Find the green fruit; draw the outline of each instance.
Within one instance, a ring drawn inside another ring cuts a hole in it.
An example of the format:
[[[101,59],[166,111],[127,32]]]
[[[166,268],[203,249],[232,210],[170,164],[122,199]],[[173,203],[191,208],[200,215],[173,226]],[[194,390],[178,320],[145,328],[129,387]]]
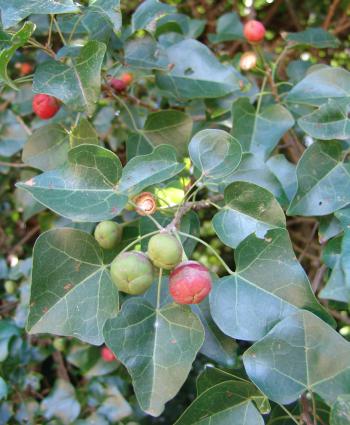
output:
[[[111,265],[111,276],[118,289],[123,292],[134,295],[142,294],[152,285],[154,278],[154,272],[152,264],[144,253],[133,251],[131,252],[126,252],[119,255],[114,259]]]
[[[66,340],[63,338],[55,338],[53,342],[53,346],[56,350],[61,352],[65,350],[66,346]]]
[[[5,290],[8,294],[14,294],[16,292],[17,286],[15,282],[10,280],[6,280],[4,284]]]
[[[122,237],[122,226],[117,223],[113,221],[102,221],[96,227],[94,235],[96,240],[101,247],[105,249],[111,249],[115,248],[120,241]]]
[[[173,236],[168,233],[160,233],[150,238],[148,246],[148,255],[150,259],[156,267],[168,270],[170,270],[180,263],[182,259],[183,250],[181,245],[177,238]]]

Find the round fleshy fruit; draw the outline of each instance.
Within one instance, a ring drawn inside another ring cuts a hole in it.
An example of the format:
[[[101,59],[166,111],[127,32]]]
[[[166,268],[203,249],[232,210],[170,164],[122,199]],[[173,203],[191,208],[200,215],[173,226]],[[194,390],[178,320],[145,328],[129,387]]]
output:
[[[249,20],[249,21],[245,23],[243,30],[244,35],[246,39],[250,42],[255,43],[257,43],[263,40],[266,32],[264,25],[260,22],[256,20]]]
[[[30,63],[26,62],[19,64],[19,72],[21,76],[24,76],[29,74],[33,71],[33,67]]]
[[[118,289],[123,292],[133,295],[143,294],[152,284],[154,279],[154,272],[152,264],[145,254],[137,251],[133,251],[129,252],[126,252],[119,255],[114,259],[111,265],[111,276]]]
[[[114,354],[108,347],[104,346],[101,350],[101,355],[104,361],[108,362],[112,362],[112,361],[116,360],[116,356]]]
[[[157,267],[164,269],[169,270],[173,269],[176,265],[180,263],[182,259],[183,251],[182,247],[180,243],[176,237],[168,233],[160,233],[150,238],[148,245],[148,255],[153,264]]]
[[[102,221],[97,225],[95,229],[94,236],[99,245],[103,248],[108,250],[116,247],[121,240],[122,236],[122,226],[114,221]]]
[[[245,71],[248,71],[254,68],[256,68],[255,67],[257,63],[257,57],[255,53],[251,51],[247,52],[245,52],[241,57],[239,63],[240,68]]]
[[[133,75],[130,73],[123,73],[120,78],[127,86],[131,84],[133,80]]]
[[[169,280],[169,291],[175,302],[179,304],[198,304],[208,295],[212,287],[212,280],[208,269],[201,264],[195,261],[185,261],[180,264],[171,272]]]
[[[56,115],[60,108],[60,104],[58,100],[54,97],[46,94],[38,94],[33,97],[32,107],[34,112],[39,118],[44,119],[49,119]]]
[[[113,78],[110,80],[110,84],[115,91],[119,92],[123,92],[127,87],[127,85],[123,80],[115,78]]]

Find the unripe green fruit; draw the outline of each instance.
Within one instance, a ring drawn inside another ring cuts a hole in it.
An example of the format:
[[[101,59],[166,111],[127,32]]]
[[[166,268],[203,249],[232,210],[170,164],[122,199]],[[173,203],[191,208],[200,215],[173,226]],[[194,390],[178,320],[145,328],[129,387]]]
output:
[[[53,346],[56,350],[61,352],[65,350],[66,346],[66,340],[63,338],[55,338],[53,342]]]
[[[168,270],[170,270],[180,263],[182,259],[183,250],[181,245],[177,238],[168,233],[160,233],[150,238],[148,246],[148,255],[150,259],[156,267]]]
[[[6,293],[10,294],[14,294],[16,292],[17,286],[15,282],[10,280],[6,280],[8,281],[5,281],[4,285]]]
[[[152,264],[144,253],[133,251],[131,252],[126,252],[119,255],[114,259],[111,265],[111,276],[118,289],[123,292],[133,295],[143,294],[152,284],[154,279],[154,272]]]
[[[102,221],[96,227],[94,235],[96,240],[101,247],[105,249],[112,249],[117,246],[117,244],[121,241],[122,235],[122,226],[117,223],[113,221]]]

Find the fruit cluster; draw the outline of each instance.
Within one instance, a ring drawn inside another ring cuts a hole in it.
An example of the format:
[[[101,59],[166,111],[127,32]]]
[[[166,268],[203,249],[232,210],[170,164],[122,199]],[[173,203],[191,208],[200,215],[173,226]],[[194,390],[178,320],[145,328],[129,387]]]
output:
[[[212,285],[210,273],[203,265],[194,261],[182,261],[184,255],[182,245],[176,235],[165,230],[149,238],[147,254],[139,251],[122,251],[113,261],[111,265],[111,278],[119,290],[130,295],[140,295],[150,288],[155,280],[155,273],[158,268],[169,272],[169,291],[174,301],[180,304],[196,304],[201,302],[210,292]],[[96,226],[95,233],[95,239],[103,249],[112,249],[117,247],[122,237],[122,225],[112,221],[103,221]]]

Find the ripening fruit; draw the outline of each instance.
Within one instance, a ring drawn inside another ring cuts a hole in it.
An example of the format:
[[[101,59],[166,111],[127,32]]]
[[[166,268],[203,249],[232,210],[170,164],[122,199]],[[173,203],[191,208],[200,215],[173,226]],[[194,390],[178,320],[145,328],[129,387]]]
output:
[[[130,73],[126,73],[122,74],[120,78],[127,86],[131,84],[133,80],[133,75]]]
[[[208,295],[212,287],[212,280],[208,269],[201,264],[195,261],[185,261],[180,264],[171,272],[169,282],[169,291],[175,302],[182,304],[198,304]]]
[[[241,56],[239,64],[240,68],[245,71],[248,71],[252,69],[256,66],[257,62],[257,57],[255,53],[251,51],[247,52],[246,52]]]
[[[154,279],[154,272],[152,264],[144,253],[133,251],[131,252],[125,252],[117,256],[113,261],[111,265],[111,276],[112,280],[120,291],[133,295],[143,294],[152,284]]]
[[[176,237],[168,233],[160,233],[150,238],[148,245],[148,255],[150,259],[156,267],[164,269],[169,270],[173,269],[176,265],[180,263],[182,259],[183,251],[182,247],[180,243]]]
[[[122,236],[122,226],[114,221],[102,221],[97,225],[95,229],[94,236],[96,240],[101,247],[105,249],[112,249],[116,247],[121,240]]]
[[[22,76],[28,75],[29,74],[33,71],[33,67],[30,63],[26,62],[22,63],[16,63],[15,67],[19,70],[19,74]]]
[[[253,43],[257,43],[263,40],[266,32],[264,25],[260,22],[256,20],[251,20],[247,22],[246,22],[244,26],[243,32],[245,37],[249,42]]]
[[[65,350],[66,346],[66,340],[63,338],[55,338],[53,342],[53,346],[56,350],[61,352]]]
[[[149,192],[142,192],[134,198],[133,202],[136,206],[136,210],[140,215],[144,216],[151,215],[155,213],[157,209],[157,206],[156,201],[153,194]]]
[[[11,280],[7,280],[6,282],[5,280],[4,286],[6,293],[10,294],[14,294],[16,292],[17,286],[15,282]]]
[[[32,106],[34,112],[39,118],[44,119],[49,119],[56,115],[60,108],[60,104],[58,100],[54,97],[46,94],[36,94],[33,98]]]
[[[123,92],[127,87],[127,85],[123,80],[115,78],[112,78],[110,81],[110,85],[112,86],[115,91],[119,92]]]
[[[116,356],[114,354],[108,347],[104,346],[101,350],[101,355],[104,361],[108,362],[112,362],[112,361],[116,360]]]

